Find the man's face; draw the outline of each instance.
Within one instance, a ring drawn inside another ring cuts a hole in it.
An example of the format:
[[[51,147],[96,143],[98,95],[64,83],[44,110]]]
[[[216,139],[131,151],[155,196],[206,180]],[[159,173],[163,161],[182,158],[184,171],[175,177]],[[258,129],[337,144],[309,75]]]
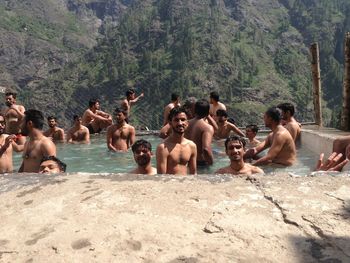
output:
[[[95,105],[96,110],[99,110],[100,108],[100,103],[98,102],[96,102]]]
[[[80,125],[82,123],[82,119],[83,118],[79,117],[75,119],[74,122],[75,125]]]
[[[250,139],[253,139],[256,135],[254,131],[250,128],[246,128],[246,137]]]
[[[133,93],[129,95],[128,98],[130,100],[136,99],[135,98],[135,93]]]
[[[12,96],[14,95],[8,95],[10,96],[6,96],[5,99],[5,104],[9,107],[13,105],[14,103],[15,105],[16,99]]]
[[[239,141],[229,141],[227,145],[226,153],[230,160],[233,161],[238,161],[242,159],[243,157],[244,152],[244,148],[241,142]]]
[[[28,123],[25,116],[23,120],[22,119],[21,128],[21,134],[24,136],[28,136],[30,131],[29,132],[28,124],[29,126],[29,121]]]
[[[271,117],[269,117],[265,112],[264,117],[264,123],[266,127],[270,128],[272,123],[272,121]]]
[[[51,174],[60,173],[61,171],[59,166],[56,161],[50,160],[46,160],[40,164],[39,173],[46,173]]]
[[[188,126],[188,124],[187,115],[183,112],[181,112],[174,116],[170,122],[170,127],[171,125],[172,129],[175,133],[182,134],[184,133]]]
[[[289,116],[289,111],[282,111],[281,109],[281,115],[283,120],[287,120]]]
[[[54,128],[55,127],[57,123],[56,123],[55,119],[49,119],[48,121],[48,125],[50,128]]]
[[[217,122],[220,123],[225,123],[227,119],[227,117],[223,116],[216,116]]]
[[[125,118],[125,115],[121,112],[117,112],[119,113],[115,113],[115,118],[117,123],[119,123],[119,124],[124,122]]]
[[[149,164],[151,160],[152,154],[152,152],[147,148],[141,145],[141,146],[138,147],[134,153],[133,152],[135,162],[140,166],[145,166]]]
[[[5,121],[3,116],[0,116],[0,135],[4,133],[5,127],[6,126]]]

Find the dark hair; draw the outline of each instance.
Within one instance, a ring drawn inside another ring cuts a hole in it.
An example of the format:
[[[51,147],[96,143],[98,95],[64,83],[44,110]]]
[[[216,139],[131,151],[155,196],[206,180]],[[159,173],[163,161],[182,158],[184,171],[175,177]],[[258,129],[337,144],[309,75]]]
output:
[[[204,99],[201,99],[195,103],[195,113],[199,118],[203,118],[208,116],[210,107],[210,105],[208,101]]]
[[[56,121],[57,121],[57,118],[56,117],[51,115],[52,116],[48,116],[47,119],[49,121],[53,119]]]
[[[216,116],[222,117],[226,117],[227,119],[228,115],[226,111],[222,109],[218,109],[216,112]]]
[[[292,116],[293,116],[295,112],[295,108],[293,104],[289,103],[282,103],[278,105],[277,104],[277,108],[281,109],[283,112],[287,112],[289,111],[291,115]]]
[[[74,115],[73,116],[73,121],[74,121],[82,116],[76,114]]]
[[[127,111],[121,108],[117,107],[116,107],[114,111],[114,115],[115,114],[121,113],[120,112],[124,114],[124,116],[127,116]]]
[[[168,119],[170,122],[173,118],[173,117],[180,113],[185,113],[187,117],[188,115],[187,110],[183,107],[173,107],[175,108],[171,109],[170,113],[169,111]]]
[[[172,93],[171,96],[171,101],[175,101],[179,99],[179,95],[176,93]]]
[[[152,148],[151,143],[150,143],[147,141],[143,139],[139,139],[141,140],[137,140],[132,146],[132,148],[131,146],[133,152],[134,152],[141,146],[149,150],[150,151],[152,151]]]
[[[15,100],[17,96],[17,93],[14,91],[10,90],[6,90],[5,92],[5,96],[11,96],[12,95]]]
[[[275,122],[279,123],[281,119],[281,110],[279,108],[275,107],[272,107],[270,108],[264,113],[269,117]]]
[[[235,123],[236,123],[234,118],[230,117],[230,119],[229,117],[227,121],[230,122],[230,123],[235,125]]]
[[[211,98],[218,102],[219,100],[219,93],[215,91],[214,91],[210,93],[210,98]]]
[[[57,163],[59,167],[62,172],[66,172],[66,166],[68,166],[56,157],[54,156],[46,156],[41,160],[40,164],[44,162],[45,161],[51,160]]]
[[[131,88],[127,90],[126,93],[126,97],[128,97],[136,92],[135,91],[135,90]]]
[[[228,143],[232,141],[238,141],[243,145],[243,149],[244,148],[246,144],[246,140],[242,137],[237,135],[232,135],[228,137],[225,141],[225,149],[227,150]]]
[[[183,105],[183,107],[187,108],[185,109],[189,109],[196,103],[197,99],[194,97],[190,97],[186,99]]]
[[[259,130],[258,126],[254,124],[250,124],[252,125],[247,125],[246,128],[247,130],[249,128],[250,129],[254,132],[257,133]]]
[[[42,129],[44,125],[45,120],[44,116],[42,112],[34,109],[30,109],[24,112],[25,116],[25,123],[27,123],[30,121],[32,121],[34,127],[40,130],[42,130]]]
[[[90,108],[96,104],[98,101],[99,103],[99,100],[95,98],[93,98],[89,100],[89,108]]]

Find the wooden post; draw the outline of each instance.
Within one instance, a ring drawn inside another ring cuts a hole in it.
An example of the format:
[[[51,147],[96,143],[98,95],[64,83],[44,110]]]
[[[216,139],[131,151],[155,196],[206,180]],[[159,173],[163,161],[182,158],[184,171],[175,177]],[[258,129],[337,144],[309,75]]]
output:
[[[341,125],[341,129],[346,131],[350,131],[350,32],[347,32],[345,37],[344,50],[345,55],[344,68],[343,92],[343,102],[342,106]]]
[[[321,80],[320,73],[319,52],[318,43],[313,43],[310,48],[311,55],[312,59],[311,64],[312,69],[313,85],[313,98],[315,114],[315,123],[320,126],[323,126],[322,118],[321,101]]]

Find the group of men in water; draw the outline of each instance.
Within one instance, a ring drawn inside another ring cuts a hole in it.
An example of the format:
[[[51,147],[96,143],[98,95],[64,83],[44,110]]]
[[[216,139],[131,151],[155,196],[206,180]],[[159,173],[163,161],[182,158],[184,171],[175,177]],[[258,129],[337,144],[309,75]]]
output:
[[[135,128],[129,123],[130,109],[132,104],[137,102],[143,95],[136,97],[135,90],[131,89],[126,92],[126,98],[114,112],[114,116],[100,110],[100,102],[94,98],[89,101],[89,106],[82,116],[74,115],[73,124],[65,136],[64,130],[58,127],[56,117],[50,115],[47,119],[49,129],[43,132],[45,119],[43,113],[37,110],[27,110],[22,106],[16,104],[16,93],[12,91],[6,92],[5,97],[6,108],[0,116],[0,173],[13,172],[12,157],[13,151],[22,152],[23,162],[18,172],[64,172],[67,166],[56,157],[56,143],[65,141],[69,143],[90,143],[90,134],[99,133],[106,128],[107,148],[112,151],[126,151],[132,149],[137,166],[131,173],[150,174],[197,174],[197,168],[212,165],[214,161],[212,146],[212,139],[225,139],[225,151],[230,160],[230,164],[217,170],[216,173],[249,175],[264,172],[257,166],[271,164],[287,166],[293,165],[296,159],[296,145],[300,136],[300,125],[294,118],[294,106],[288,102],[268,109],[264,115],[264,125],[272,130],[264,141],[261,142],[255,138],[258,131],[257,125],[247,125],[245,134],[235,125],[234,120],[228,118],[226,107],[219,99],[219,94],[215,92],[210,92],[210,100],[190,98],[181,106],[178,94],[171,94],[171,101],[164,109],[164,123],[159,136],[165,140],[157,146],[156,153],[157,168],[152,167],[151,160],[153,155],[151,144],[144,140],[135,141]],[[346,164],[345,153],[336,152],[324,164],[320,158],[317,168],[325,170],[339,170]],[[264,156],[259,156],[265,149],[269,149]],[[246,161],[251,159],[252,163]]]

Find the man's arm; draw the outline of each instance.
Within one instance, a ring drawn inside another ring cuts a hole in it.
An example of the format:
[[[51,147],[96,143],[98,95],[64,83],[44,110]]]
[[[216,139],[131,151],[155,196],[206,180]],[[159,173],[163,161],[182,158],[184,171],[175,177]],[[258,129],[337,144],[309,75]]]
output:
[[[218,130],[218,126],[216,122],[212,116],[210,115],[209,114],[206,118],[209,124],[213,127],[214,131],[217,131]]]
[[[168,155],[165,149],[164,144],[163,142],[162,144],[158,145],[156,152],[157,168],[157,174],[166,174],[167,170],[167,159]]]
[[[130,104],[133,104],[137,102],[140,98],[144,96],[144,93],[141,93],[139,96],[134,99],[129,101]]]
[[[267,154],[263,157],[257,160],[254,164],[255,165],[266,164],[272,161],[280,152],[285,142],[284,136],[277,134],[276,134],[271,146]],[[257,149],[259,146],[258,144]]]
[[[41,145],[42,155],[45,156],[56,156],[56,147],[54,143],[49,139],[46,139]]]
[[[108,149],[113,151],[116,152],[117,150],[113,145],[113,130],[111,127],[107,129],[107,145]]]
[[[24,115],[25,117],[24,111],[25,113],[25,108],[22,106],[16,105],[12,105],[10,108],[16,111],[16,113],[17,113],[20,120],[23,119]]]
[[[245,137],[245,134],[238,128],[237,127],[237,126],[231,123],[228,123],[231,131],[235,132],[237,134],[242,137]]]
[[[191,156],[188,164],[189,170],[189,174],[194,174],[194,176],[197,172],[197,161],[196,163],[197,157],[197,149],[196,144],[192,143],[191,144]]]
[[[4,146],[3,144],[0,148],[0,157],[2,157],[2,156],[6,151],[13,141],[13,136],[15,137],[15,135],[11,135],[10,135],[6,137],[5,140]]]
[[[214,128],[210,126],[210,129],[207,130],[202,133],[202,148],[204,159],[209,165],[212,165],[213,163],[213,155],[211,147],[212,139],[214,133],[213,129]]]
[[[129,140],[129,144],[128,146],[130,147],[134,144],[135,140],[135,128],[133,127],[131,127],[130,131]]]
[[[90,133],[87,127],[85,130],[85,131],[83,143],[89,144],[90,142]]]
[[[72,133],[71,129],[69,130],[68,131],[66,137],[66,142],[68,143],[72,143]]]
[[[61,129],[59,131],[58,129],[58,134],[59,136],[58,137],[59,141],[63,142],[64,140],[64,134],[65,136],[64,131],[65,130]]]

